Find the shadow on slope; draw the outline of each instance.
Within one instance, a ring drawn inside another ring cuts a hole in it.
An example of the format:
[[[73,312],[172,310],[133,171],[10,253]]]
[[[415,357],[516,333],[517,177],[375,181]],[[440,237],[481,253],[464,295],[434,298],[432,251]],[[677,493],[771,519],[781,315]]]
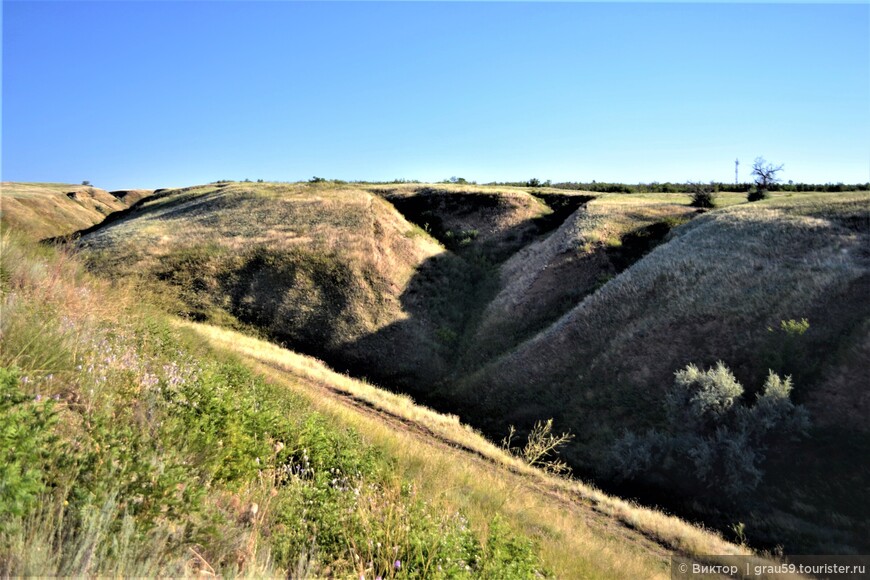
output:
[[[864,456],[869,444],[866,422],[870,401],[859,365],[866,360],[870,296],[866,198],[837,197],[778,200],[711,213],[675,231],[673,238],[612,280],[542,332],[455,386],[454,397],[467,402],[466,414],[480,417],[485,431],[494,436],[506,432],[509,423],[527,427],[539,418],[554,416],[561,427],[578,435],[567,454],[578,471],[605,483],[610,445],[626,428],[639,432],[662,425],[662,396],[673,381],[673,372],[689,363],[707,367],[723,359],[753,398],[770,368],[795,377],[797,401],[808,405],[816,426],[809,442],[783,445],[768,463],[770,483],[747,501],[751,513],[737,514],[706,506],[705,521],[726,528],[737,517],[752,518],[755,542],[782,543],[789,551],[816,550],[833,553],[867,548],[870,501],[866,498],[870,472],[854,455]],[[637,485],[617,489],[698,517],[697,509],[680,503],[670,490],[656,490]],[[798,337],[786,338],[780,328],[782,321],[808,319],[810,330]],[[794,463],[793,457],[816,457],[825,468],[818,470]]]

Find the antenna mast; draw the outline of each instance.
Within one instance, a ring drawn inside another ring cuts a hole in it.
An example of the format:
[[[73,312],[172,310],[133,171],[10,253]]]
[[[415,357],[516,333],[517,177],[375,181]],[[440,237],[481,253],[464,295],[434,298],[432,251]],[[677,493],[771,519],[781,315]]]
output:
[[[736,187],[739,183],[738,175],[739,159],[735,159],[735,185]]]

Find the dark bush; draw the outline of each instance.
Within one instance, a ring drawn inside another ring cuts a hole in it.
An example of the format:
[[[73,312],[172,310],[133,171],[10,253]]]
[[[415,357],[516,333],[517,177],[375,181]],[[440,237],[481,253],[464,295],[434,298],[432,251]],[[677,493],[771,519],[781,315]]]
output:
[[[711,208],[715,207],[715,201],[718,191],[718,187],[713,183],[708,184],[694,183],[690,183],[691,206],[699,208]]]
[[[808,414],[802,406],[796,405],[789,399],[793,386],[790,377],[783,379],[771,371],[753,406],[740,401],[744,390],[727,367],[720,362],[715,367],[703,372],[691,364],[676,373],[675,383],[665,398],[666,426],[664,430],[650,430],[643,434],[627,432],[614,445],[612,452],[612,466],[617,478],[643,477],[661,484],[677,485],[692,493],[722,492],[733,500],[756,488],[763,476],[762,466],[768,446],[776,439],[804,433],[809,426]]]
[[[770,196],[768,191],[764,189],[754,188],[747,193],[747,201],[752,202],[768,199]]]

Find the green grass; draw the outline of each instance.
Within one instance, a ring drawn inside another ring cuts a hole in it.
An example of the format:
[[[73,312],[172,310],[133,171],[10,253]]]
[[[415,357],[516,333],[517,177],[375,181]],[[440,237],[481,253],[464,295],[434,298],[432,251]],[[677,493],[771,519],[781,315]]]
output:
[[[2,238],[0,386],[0,476],[0,574],[9,575],[191,576],[195,575],[383,577],[408,578],[664,577],[668,571],[662,549],[644,538],[649,534],[679,554],[738,553],[742,550],[678,520],[609,498],[582,484],[551,478],[497,449],[456,420],[414,405],[411,401],[329,371],[322,364],[258,340],[211,327],[173,322],[149,305],[133,284],[101,281],[85,273],[76,256],[30,244],[6,233]],[[371,405],[347,406],[340,396],[324,396],[322,385],[368,400]],[[386,422],[370,414],[374,407],[402,420]],[[613,522],[598,521],[602,512],[611,514]],[[619,521],[645,531],[636,533]],[[455,441],[465,452],[443,441]]]
[[[395,461],[352,428],[316,410],[305,397],[256,375],[232,356],[218,355],[188,332],[169,326],[163,315],[142,305],[127,286],[113,287],[92,279],[67,255],[30,247],[6,234],[2,237],[3,288],[2,351],[0,357],[0,457],[3,462],[0,496],[0,570],[3,575],[194,575],[200,572],[235,575],[326,574],[338,576],[527,578],[547,573],[533,543],[497,518],[471,526],[463,511],[419,495],[411,481],[395,473]]]

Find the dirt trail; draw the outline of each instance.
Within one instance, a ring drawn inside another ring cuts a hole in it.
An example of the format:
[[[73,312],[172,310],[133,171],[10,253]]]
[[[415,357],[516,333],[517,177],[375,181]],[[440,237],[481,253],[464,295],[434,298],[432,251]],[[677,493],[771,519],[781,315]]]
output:
[[[526,473],[511,466],[500,463],[473,449],[432,430],[425,425],[397,414],[325,382],[313,380],[299,375],[277,363],[264,360],[245,354],[245,358],[259,371],[280,381],[303,382],[309,392],[323,395],[358,413],[371,417],[395,430],[408,434],[416,439],[420,444],[432,446],[463,454],[467,460],[490,469],[497,469],[505,472],[505,477],[515,478],[518,484],[554,501],[564,510],[580,516],[587,525],[603,534],[618,536],[621,540],[635,545],[665,560],[674,555],[685,555],[647,534],[597,509],[593,500],[570,488],[570,480],[556,481],[544,475]]]
[[[343,408],[362,421],[396,433],[403,446],[410,444],[416,454],[431,449],[437,460],[466,465],[480,476],[492,477],[512,493],[531,501],[520,500],[517,506],[526,505],[513,515],[521,517],[522,510],[545,509],[547,513],[562,513],[571,528],[620,546],[629,547],[628,553],[642,554],[659,564],[649,571],[651,576],[668,575],[671,556],[678,556],[705,563],[728,563],[727,556],[753,555],[751,550],[730,543],[715,534],[695,527],[674,517],[609,496],[581,482],[554,477],[509,458],[496,447],[468,431],[457,419],[432,412],[405,398],[332,371],[317,360],[238,333],[203,324],[178,321],[204,337],[216,348],[235,354],[253,369],[275,382],[302,394],[329,413]],[[772,562],[756,556],[758,562],[768,564]]]

